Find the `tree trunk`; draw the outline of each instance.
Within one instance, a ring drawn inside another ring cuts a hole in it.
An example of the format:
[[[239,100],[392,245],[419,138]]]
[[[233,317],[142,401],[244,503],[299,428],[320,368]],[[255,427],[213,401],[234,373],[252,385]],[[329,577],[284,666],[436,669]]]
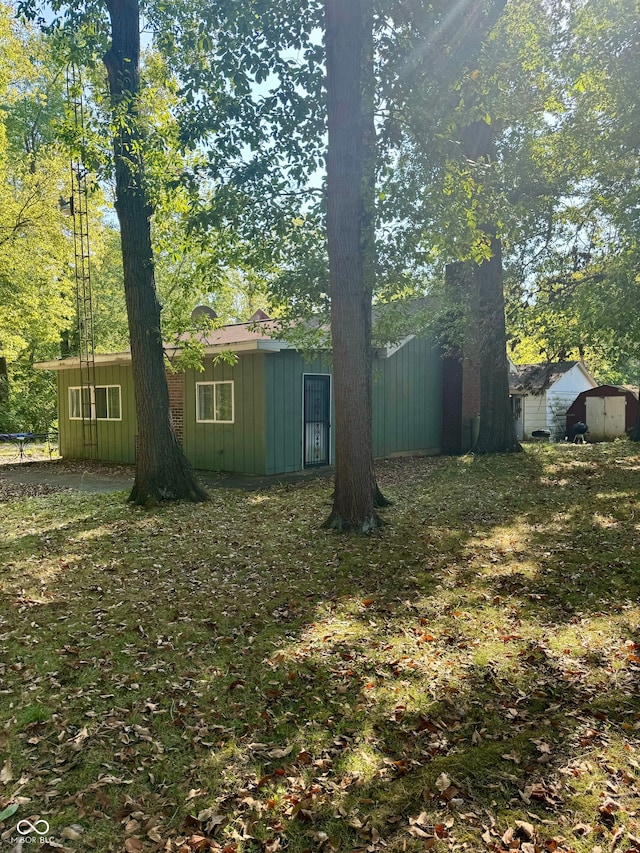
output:
[[[335,407],[336,469],[333,507],[325,527],[366,532],[381,525],[375,510],[378,491],[374,473],[372,427],[371,272],[367,267],[372,260],[365,250],[372,231],[366,225],[373,212],[366,209],[368,201],[367,182],[371,180],[367,158],[370,131],[363,108],[363,69],[367,61],[367,27],[372,24],[367,8],[368,0],[325,0],[325,33],[327,76],[328,149],[327,154],[327,221]]]
[[[6,406],[9,401],[9,392],[8,371],[7,362],[5,357],[0,356],[0,404]]]
[[[509,395],[509,376],[507,359],[502,254],[502,246],[493,223],[480,225],[490,242],[491,259],[474,265],[474,275],[478,294],[479,316],[480,408],[480,426],[478,439],[473,450],[478,453],[518,452],[522,449],[517,439]],[[481,160],[488,164],[492,159],[494,152],[491,126],[483,121],[478,121],[466,128],[463,134],[463,147],[468,158],[473,161]]]
[[[142,505],[152,505],[163,500],[207,500],[207,494],[197,481],[172,428],[160,322],[160,307],[156,293],[150,229],[151,207],[146,198],[143,182],[143,163],[140,151],[141,136],[138,125],[139,64],[140,48],[138,0],[105,0],[111,18],[112,44],[104,59],[108,75],[115,131],[113,140],[116,184],[116,209],[120,225],[125,295],[128,318],[138,431],[136,477],[129,500]]]
[[[522,450],[516,436],[514,420],[509,395],[509,377],[507,356],[502,267],[502,252],[501,241],[491,233],[491,259],[475,266],[474,274],[477,280],[479,297],[480,363],[480,428],[477,442],[473,450],[478,453],[518,452]]]
[[[368,307],[366,321],[368,325],[366,333],[370,350],[369,377],[367,384],[368,400],[367,405],[370,423],[369,430],[372,431],[373,395],[373,385],[372,315],[371,304],[376,280],[377,260],[376,237],[376,183],[378,148],[375,124],[375,111],[376,79],[374,65],[373,6],[370,0],[366,0],[363,17],[364,35],[361,86],[361,91],[363,122],[362,239],[363,274],[363,289],[368,295]],[[374,478],[374,506],[379,508],[390,506],[392,502],[383,495]]]

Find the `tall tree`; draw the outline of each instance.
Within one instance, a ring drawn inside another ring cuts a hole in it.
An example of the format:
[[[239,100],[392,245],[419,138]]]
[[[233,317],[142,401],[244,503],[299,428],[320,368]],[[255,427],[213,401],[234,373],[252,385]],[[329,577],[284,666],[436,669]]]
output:
[[[192,18],[193,3],[185,0],[178,7],[179,20],[164,28],[169,50],[179,43],[178,59],[188,56],[198,73],[182,73],[186,97],[182,110],[186,138],[195,131],[208,154],[209,197],[201,208],[198,224],[233,222],[233,230],[263,252],[268,262],[280,261],[284,274],[273,277],[279,294],[296,279],[291,250],[313,261],[312,274],[304,276],[307,293],[297,291],[291,301],[297,311],[322,307],[327,289],[322,277],[322,238],[318,252],[310,244],[321,233],[320,218],[312,208],[313,189],[311,176],[317,173],[323,153],[323,131],[328,123],[326,220],[332,312],[336,453],[336,485],[334,506],[327,525],[342,529],[368,530],[379,523],[374,506],[384,501],[375,484],[371,428],[371,304],[374,273],[375,132],[373,114],[375,83],[372,46],[373,6],[369,1],[325,4],[328,116],[326,121],[319,77],[323,56],[314,38],[319,4],[288,0],[276,7],[250,1],[238,4],[212,3],[202,17]],[[312,295],[309,291],[309,278],[322,282]],[[288,58],[292,47],[304,59],[300,62]],[[269,77],[275,82],[266,94],[264,81]],[[272,245],[264,247],[264,234]]]
[[[111,46],[103,58],[108,75],[114,127],[113,146],[116,187],[116,209],[120,225],[124,279],[139,437],[135,482],[129,500],[145,505],[163,500],[185,499],[195,501],[206,500],[206,493],[197,481],[177,439],[171,423],[160,319],[160,307],[156,293],[150,227],[151,207],[145,193],[143,166],[143,147],[138,110],[140,50],[140,29],[138,0],[106,0],[111,23]]]
[[[366,219],[372,213],[366,210],[367,134],[370,130],[363,104],[365,80],[363,74],[367,59],[368,31],[372,22],[367,0],[325,0],[325,31],[328,140],[327,159],[327,222],[335,410],[336,469],[333,508],[325,526],[345,530],[369,531],[380,524],[374,505],[377,489],[373,464],[372,417],[371,283],[365,267]]]
[[[64,233],[57,202],[68,180],[68,160],[55,142],[54,125],[58,119],[63,87],[63,82],[52,67],[50,52],[40,34],[27,27],[18,27],[10,8],[0,3],[0,99],[4,108],[0,111],[0,354],[6,363],[6,380],[1,381],[5,396],[0,407],[0,431],[45,430],[55,417],[55,382],[32,368],[35,360],[56,355],[61,332],[67,327],[72,310],[72,284],[69,271],[73,253],[69,235]]]
[[[149,221],[153,211],[147,190],[148,184],[144,169],[145,140],[140,109],[140,36],[139,3],[135,0],[87,0],[85,4],[53,3],[58,17],[48,21],[40,13],[43,5],[37,0],[24,0],[17,5],[24,17],[35,18],[46,33],[54,35],[59,57],[93,67],[101,51],[109,82],[112,150],[116,190],[116,210],[121,228],[121,250],[138,426],[136,479],[129,500],[145,506],[164,500],[205,500],[207,495],[196,479],[175,435],[171,422],[160,321],[160,307],[156,293]],[[93,158],[100,147],[96,135],[82,153]]]
[[[550,186],[556,198],[553,215],[548,217],[546,241],[523,256],[515,268],[510,295],[511,332],[518,343],[515,356],[552,359],[583,356],[604,381],[637,383],[637,362],[640,355],[640,326],[637,312],[640,260],[640,233],[638,163],[638,128],[640,124],[640,101],[638,97],[638,50],[640,46],[640,24],[636,0],[583,0],[572,4],[557,33],[554,65],[560,91],[555,107],[547,112],[546,160]]]
[[[480,427],[478,437],[473,449],[479,453],[510,452],[522,450],[516,436],[514,419],[510,404],[503,276],[502,242],[495,222],[488,221],[479,223],[479,230],[484,236],[487,247],[487,257],[479,262],[467,261],[468,275],[473,277],[478,298],[478,337],[482,344],[478,348],[480,375]],[[478,168],[489,168],[494,157],[494,144],[491,125],[484,119],[473,123],[464,129],[462,136],[462,147],[466,158]]]
[[[387,134],[398,150],[398,169],[389,173],[384,190],[399,224],[398,255],[422,257],[427,265],[464,261],[467,288],[475,288],[478,294],[482,384],[480,433],[477,449],[486,452],[518,450],[509,400],[505,326],[503,253],[505,245],[511,258],[526,246],[531,257],[534,245],[543,243],[549,219],[569,182],[558,166],[554,171],[555,185],[550,186],[551,160],[545,156],[554,127],[549,120],[558,106],[558,88],[554,64],[554,21],[551,8],[532,0],[476,0],[444,14],[432,37],[422,34],[426,45],[411,69],[414,86],[395,85],[398,97]],[[447,25],[458,13],[458,22],[448,31]],[[415,42],[413,26],[408,31]]]

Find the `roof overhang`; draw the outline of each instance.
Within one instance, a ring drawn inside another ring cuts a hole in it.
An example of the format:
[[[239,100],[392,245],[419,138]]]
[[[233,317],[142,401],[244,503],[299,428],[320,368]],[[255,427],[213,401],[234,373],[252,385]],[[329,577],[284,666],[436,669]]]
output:
[[[263,338],[226,345],[212,345],[204,347],[204,357],[215,357],[226,352],[241,354],[256,352],[276,352],[293,348],[291,344],[273,339]],[[125,351],[120,353],[100,354],[95,354],[93,360],[96,367],[123,366],[131,363],[131,351]],[[81,365],[79,356],[35,363],[34,367],[43,370],[62,371],[66,370],[79,369]],[[177,359],[182,353],[182,347],[165,347],[164,351],[169,360]]]
[[[79,356],[34,363],[34,367],[38,369],[45,370],[61,371],[75,369],[79,369],[81,365]],[[105,354],[96,354],[93,359],[96,366],[110,366],[127,364],[131,362],[131,355],[129,351],[124,352]]]

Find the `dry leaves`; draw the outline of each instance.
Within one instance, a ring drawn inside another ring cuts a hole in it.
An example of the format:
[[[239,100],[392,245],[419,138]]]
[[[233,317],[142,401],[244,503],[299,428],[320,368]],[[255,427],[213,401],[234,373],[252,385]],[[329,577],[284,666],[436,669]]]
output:
[[[10,546],[1,548],[0,695],[7,723],[0,735],[3,762],[0,768],[0,811],[19,806],[0,827],[4,841],[22,814],[43,813],[55,829],[54,843],[101,853],[336,851],[486,849],[527,853],[568,853],[573,850],[638,851],[638,650],[640,646],[635,518],[640,516],[627,466],[640,463],[632,453],[620,468],[594,462],[589,477],[559,450],[515,460],[398,460],[382,467],[383,486],[397,499],[387,527],[373,540],[342,539],[316,531],[330,487],[312,483],[266,493],[217,492],[207,507],[178,506],[147,514],[122,505],[120,499],[42,496],[3,504]],[[567,512],[566,469],[579,478]],[[605,512],[616,515],[617,525],[593,525]],[[586,486],[597,475],[606,499]],[[573,545],[582,536],[582,557]]]

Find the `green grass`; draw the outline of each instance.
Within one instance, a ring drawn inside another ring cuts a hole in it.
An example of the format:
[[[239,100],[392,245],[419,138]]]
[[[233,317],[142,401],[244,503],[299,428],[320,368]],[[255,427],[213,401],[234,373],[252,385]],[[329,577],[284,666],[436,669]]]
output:
[[[124,495],[51,494],[9,499],[1,504],[3,535],[0,546],[0,752],[0,809],[17,802],[20,810],[0,825],[0,838],[11,839],[18,819],[46,819],[52,836],[69,850],[122,851],[316,851],[521,850],[525,853],[639,849],[638,778],[640,639],[640,447],[619,442],[600,446],[536,446],[514,457],[398,460],[379,466],[380,485],[393,502],[381,532],[366,538],[341,536],[319,529],[330,507],[330,482],[311,482],[255,493],[214,490],[209,504],[168,506],[150,513],[124,504]]]
[[[58,459],[59,455],[57,443],[39,442],[33,444],[29,443],[24,446],[22,456],[18,445],[9,442],[4,443],[0,443],[0,464],[14,464],[31,461],[40,461],[48,459]]]

